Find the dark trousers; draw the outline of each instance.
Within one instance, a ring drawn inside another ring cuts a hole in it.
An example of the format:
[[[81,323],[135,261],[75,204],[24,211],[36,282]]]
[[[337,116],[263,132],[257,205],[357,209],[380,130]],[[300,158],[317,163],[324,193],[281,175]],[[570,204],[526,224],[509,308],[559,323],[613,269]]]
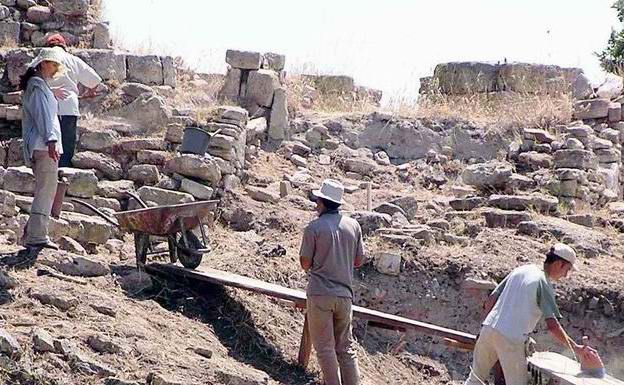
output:
[[[62,141],[63,153],[60,158],[59,163],[59,167],[72,167],[71,162],[74,155],[76,142],[77,126],[78,116],[59,116],[60,125],[61,127]]]

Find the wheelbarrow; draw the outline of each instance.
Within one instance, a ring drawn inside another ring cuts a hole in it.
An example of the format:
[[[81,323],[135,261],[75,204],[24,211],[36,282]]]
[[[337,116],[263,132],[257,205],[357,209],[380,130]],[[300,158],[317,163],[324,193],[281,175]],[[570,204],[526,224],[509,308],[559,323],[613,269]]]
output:
[[[219,200],[204,201],[173,205],[149,207],[136,195],[128,192],[127,194],[136,200],[143,208],[115,213],[113,218],[88,203],[75,199],[73,201],[88,208],[113,225],[134,235],[135,250],[137,265],[145,265],[148,256],[166,254],[166,250],[156,250],[152,241],[152,237],[166,237],[168,244],[168,253],[172,264],[179,260],[184,267],[194,269],[200,265],[204,254],[209,253],[208,240],[203,226],[207,218],[210,218]],[[202,239],[197,238],[193,230],[199,227]]]

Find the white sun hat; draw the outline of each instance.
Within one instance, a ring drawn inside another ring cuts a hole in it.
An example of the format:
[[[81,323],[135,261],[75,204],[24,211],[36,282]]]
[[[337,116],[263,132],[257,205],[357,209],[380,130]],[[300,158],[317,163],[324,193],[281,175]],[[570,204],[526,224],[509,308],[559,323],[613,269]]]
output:
[[[45,61],[55,62],[55,63],[59,64],[59,73],[63,71],[64,69],[62,54],[62,52],[55,48],[42,48],[37,56],[30,63],[27,67],[33,68]]]
[[[555,243],[552,248],[552,252],[559,257],[565,260],[571,264],[574,270],[578,270],[576,263],[577,260],[576,253],[571,247],[565,244],[561,243]]]
[[[344,191],[344,186],[339,181],[331,179],[327,179],[323,181],[320,189],[312,192],[315,197],[326,199],[335,203],[341,204],[345,203],[343,199]]]

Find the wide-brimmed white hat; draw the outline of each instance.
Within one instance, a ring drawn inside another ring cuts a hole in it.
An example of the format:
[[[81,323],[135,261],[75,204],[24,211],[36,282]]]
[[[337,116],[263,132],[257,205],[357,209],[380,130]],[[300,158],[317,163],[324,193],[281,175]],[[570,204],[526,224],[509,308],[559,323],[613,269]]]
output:
[[[573,270],[578,270],[576,263],[577,260],[576,253],[571,247],[565,244],[561,243],[557,243],[552,246],[552,251],[554,254],[570,263],[572,266]]]
[[[345,203],[343,199],[344,191],[344,186],[339,181],[331,179],[327,179],[323,181],[320,189],[312,192],[315,197],[322,198],[339,204],[343,204]]]
[[[54,62],[59,64],[59,72],[63,72],[64,68],[62,56],[62,52],[58,50],[60,49],[54,48],[42,48],[37,56],[31,62],[27,67],[33,68],[37,66],[43,62],[46,61]]]

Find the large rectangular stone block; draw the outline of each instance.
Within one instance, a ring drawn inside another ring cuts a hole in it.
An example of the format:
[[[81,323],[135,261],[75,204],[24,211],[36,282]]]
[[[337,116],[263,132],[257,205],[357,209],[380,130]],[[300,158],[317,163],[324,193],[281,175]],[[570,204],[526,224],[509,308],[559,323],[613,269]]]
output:
[[[229,68],[226,75],[224,83],[219,93],[219,99],[223,101],[229,100],[227,101],[237,102],[239,98],[239,94],[241,85],[241,70],[236,68]]]
[[[579,149],[567,149],[563,150],[559,150],[554,153],[554,164],[555,168],[567,168],[584,170],[597,168],[598,162],[597,158],[591,151]]]
[[[574,117],[577,119],[589,119],[604,118],[608,117],[611,104],[610,100],[606,99],[592,99],[588,100],[581,100],[575,103],[574,110]]]
[[[8,51],[5,57],[6,64],[5,67],[5,75],[11,85],[16,86],[19,84],[20,78],[27,70],[27,66],[35,57],[33,50],[24,48],[20,48]]]
[[[17,45],[20,40],[20,24],[21,23],[9,20],[0,22],[0,44],[5,45]]]
[[[128,80],[131,81],[149,85],[164,85],[163,66],[159,56],[154,55],[128,55],[127,60]]]
[[[288,136],[288,130],[289,126],[288,115],[287,97],[285,88],[278,88],[275,92],[271,110],[268,133],[270,138],[274,140],[285,140]]]
[[[271,107],[275,90],[280,87],[279,77],[276,72],[269,70],[259,70],[257,71],[250,71],[246,86],[246,91],[245,96],[246,100],[261,106]]]
[[[163,84],[167,86],[176,87],[177,83],[177,73],[174,61],[171,56],[162,56],[161,60],[163,68]]]
[[[114,80],[122,84],[126,79],[127,66],[126,65],[126,57],[123,53],[110,50],[97,49],[99,50],[80,50],[73,52],[79,57],[92,67],[104,80]]]
[[[255,70],[259,69],[262,63],[262,55],[257,52],[242,51],[234,50],[226,50],[226,63],[227,63],[234,68]]]

